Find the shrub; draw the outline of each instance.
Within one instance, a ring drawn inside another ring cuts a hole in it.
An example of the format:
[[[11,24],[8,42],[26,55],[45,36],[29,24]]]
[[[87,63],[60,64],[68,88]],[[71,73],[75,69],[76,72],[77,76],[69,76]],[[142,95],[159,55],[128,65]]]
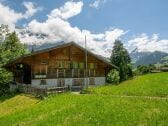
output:
[[[157,68],[155,65],[151,64],[147,65],[139,65],[135,71],[133,72],[137,75],[141,75],[150,73],[158,69]]]
[[[0,96],[4,95],[8,93],[9,93],[9,88],[10,90],[9,86],[9,82],[10,83],[12,78],[12,74],[9,72],[8,72],[5,70],[1,68],[0,69]]]
[[[114,84],[118,84],[120,79],[119,73],[116,69],[112,69],[107,75],[107,82],[110,83]]]

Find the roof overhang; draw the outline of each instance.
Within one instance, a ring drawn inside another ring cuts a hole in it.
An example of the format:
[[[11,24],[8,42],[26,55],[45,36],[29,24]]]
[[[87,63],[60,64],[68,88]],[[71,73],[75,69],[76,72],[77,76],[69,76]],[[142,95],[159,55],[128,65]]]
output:
[[[52,51],[52,50],[66,47],[73,45],[79,48],[84,51],[87,51],[87,53],[95,57],[99,60],[109,65],[110,66],[115,68],[118,69],[118,67],[111,63],[105,60],[101,57],[95,54],[88,50],[87,50],[81,46],[77,44],[74,42],[68,42],[70,43],[66,43],[59,45],[49,48],[48,48],[41,50],[36,51],[29,54],[22,55],[22,56],[15,59],[11,61],[5,65],[6,67],[16,63],[17,62],[23,60],[25,58],[39,54]]]

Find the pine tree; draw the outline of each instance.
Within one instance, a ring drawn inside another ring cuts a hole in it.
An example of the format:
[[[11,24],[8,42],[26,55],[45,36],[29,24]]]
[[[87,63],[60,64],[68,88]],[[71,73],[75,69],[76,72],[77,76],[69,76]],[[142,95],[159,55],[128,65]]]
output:
[[[131,59],[128,52],[124,47],[121,41],[120,40],[116,40],[114,44],[111,56],[111,63],[113,63],[115,65],[119,67],[120,82],[121,81],[122,81],[126,80],[131,77],[133,76],[132,71]]]

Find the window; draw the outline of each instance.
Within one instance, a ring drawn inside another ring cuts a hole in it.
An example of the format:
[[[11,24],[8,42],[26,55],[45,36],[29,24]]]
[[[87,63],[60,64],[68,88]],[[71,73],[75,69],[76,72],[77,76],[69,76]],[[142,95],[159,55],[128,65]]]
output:
[[[43,64],[40,65],[41,73],[39,74],[43,75],[46,75],[47,73],[47,65]]]
[[[88,66],[89,69],[97,69],[97,64],[95,63],[89,63]]]
[[[78,69],[74,69],[73,72],[73,77],[78,77],[79,73],[78,75],[79,72]]]
[[[61,87],[65,86],[65,80],[63,79],[58,79],[57,82],[57,87]]]
[[[77,69],[78,67],[78,62],[73,62],[73,68]]]
[[[73,79],[73,86],[80,86],[84,85],[84,79]]]
[[[79,70],[79,77],[84,77],[84,70]]]
[[[82,62],[79,63],[79,68],[82,69],[84,69],[84,63]]]
[[[93,78],[89,78],[89,85],[95,85],[95,79]]]
[[[64,78],[65,76],[65,70],[63,69],[58,69],[58,77],[60,78]]]
[[[90,75],[91,77],[95,76],[95,70],[90,70]]]
[[[69,78],[72,77],[72,73],[71,69],[65,69],[65,77]]]
[[[97,63],[95,63],[94,66],[95,69],[97,69]]]
[[[60,60],[62,61],[57,61],[57,65],[55,65],[59,68],[70,68],[70,61],[66,61]]]
[[[53,68],[49,68],[48,70],[48,74],[47,77],[52,78],[56,78],[57,76],[57,69]]]
[[[40,85],[46,85],[46,83],[47,85],[46,80],[41,80]]]
[[[94,69],[95,65],[94,67],[94,63],[89,63],[89,67],[90,69]]]
[[[17,70],[19,70],[23,69],[23,64],[17,64],[16,67]]]
[[[65,68],[70,68],[70,61],[65,61]]]
[[[41,63],[41,64],[35,66],[34,69],[35,76],[33,77],[38,78],[46,78],[47,72],[47,64],[45,64]]]
[[[58,61],[58,67],[60,68],[64,68],[65,66],[65,62],[63,61]]]

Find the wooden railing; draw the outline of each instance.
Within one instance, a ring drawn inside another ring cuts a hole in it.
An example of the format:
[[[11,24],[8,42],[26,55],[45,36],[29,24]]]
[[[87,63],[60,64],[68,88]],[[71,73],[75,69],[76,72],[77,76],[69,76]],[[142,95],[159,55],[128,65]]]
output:
[[[43,88],[31,87],[31,85],[29,84],[17,84],[18,86],[19,91],[25,93],[31,94],[46,95],[56,93],[61,93],[65,92],[69,90],[69,87],[65,86],[61,87],[57,87]]]
[[[83,69],[59,69],[55,70],[57,72],[49,72],[45,75],[40,75],[38,74],[34,75],[34,79],[49,78],[49,79],[58,78],[81,78],[85,77],[86,71]],[[87,73],[87,76],[90,77],[100,77],[105,75],[98,75],[98,73],[96,73],[96,70],[91,70],[89,69]]]
[[[47,94],[60,93],[61,93],[65,92],[69,90],[68,87],[64,86],[65,87],[59,87],[47,88]]]

